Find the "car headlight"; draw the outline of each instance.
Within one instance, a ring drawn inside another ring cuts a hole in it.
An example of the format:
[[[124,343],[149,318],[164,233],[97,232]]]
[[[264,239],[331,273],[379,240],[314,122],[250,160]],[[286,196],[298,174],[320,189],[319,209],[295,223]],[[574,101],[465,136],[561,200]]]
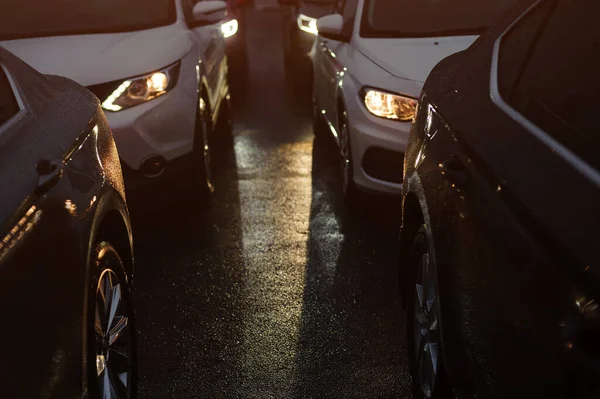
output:
[[[148,74],[143,76],[128,79],[122,82],[102,104],[103,109],[114,112],[129,108],[150,101],[167,93],[176,83],[179,74],[180,64],[179,62],[171,66]]]
[[[227,22],[226,22],[221,25],[221,30],[225,39],[235,35],[239,29],[239,25],[237,19],[233,19]]]
[[[317,19],[315,18],[310,17],[303,14],[299,14],[297,20],[298,27],[303,31],[312,34],[316,36],[318,35],[317,23]]]
[[[418,103],[416,99],[396,94],[381,91],[373,89],[364,89],[362,92],[363,101],[368,111],[376,116],[388,119],[400,121],[411,121],[415,115]]]

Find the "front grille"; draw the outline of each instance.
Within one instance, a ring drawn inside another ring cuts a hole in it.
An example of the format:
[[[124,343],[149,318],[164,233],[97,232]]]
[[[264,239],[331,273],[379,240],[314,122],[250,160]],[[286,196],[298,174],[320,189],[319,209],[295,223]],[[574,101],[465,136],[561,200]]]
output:
[[[115,81],[89,86],[85,87],[98,97],[101,102],[105,101],[119,86],[123,81]]]
[[[389,182],[398,184],[402,183],[403,177],[403,171],[404,153],[380,148],[374,147],[370,147],[366,152],[363,158],[362,166],[365,173],[373,178]]]

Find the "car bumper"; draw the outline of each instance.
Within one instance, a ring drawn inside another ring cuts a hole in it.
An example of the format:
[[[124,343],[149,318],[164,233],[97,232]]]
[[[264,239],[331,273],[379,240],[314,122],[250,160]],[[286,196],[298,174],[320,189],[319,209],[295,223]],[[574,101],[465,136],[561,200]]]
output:
[[[171,91],[162,96],[143,104],[124,110],[116,112],[104,111],[110,126],[122,161],[126,165],[133,170],[138,171],[145,160],[153,156],[163,157],[167,162],[191,152],[193,147],[198,86],[196,76],[195,63],[190,59],[182,61],[181,69],[178,83]]]
[[[365,191],[393,194],[401,194],[402,184],[404,152],[408,141],[411,123],[392,121],[376,117],[370,114],[360,102],[357,95],[352,104],[346,104],[348,108],[353,164],[354,181],[357,187]]]

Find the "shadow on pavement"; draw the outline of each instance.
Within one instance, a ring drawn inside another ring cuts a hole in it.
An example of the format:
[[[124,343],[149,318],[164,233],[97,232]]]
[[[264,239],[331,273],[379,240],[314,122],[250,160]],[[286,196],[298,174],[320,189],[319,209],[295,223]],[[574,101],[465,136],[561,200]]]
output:
[[[222,397],[224,392],[236,392],[234,375],[238,372],[237,359],[242,333],[240,329],[243,307],[241,296],[243,280],[242,234],[240,224],[240,208],[235,153],[231,140],[223,140],[216,147],[213,157],[216,192],[210,207],[191,194],[185,174],[174,177],[163,186],[141,196],[130,195],[130,207],[133,221],[137,276],[136,289],[139,359],[139,398],[197,398],[201,391],[203,397]]]
[[[405,355],[405,344],[402,311],[398,301],[396,259],[396,244],[399,221],[398,211],[399,199],[387,197],[368,197],[361,208],[350,213],[341,202],[336,146],[328,139],[316,138],[313,149],[312,196],[303,300],[297,359],[298,374],[295,397],[384,398],[411,398],[410,376]]]

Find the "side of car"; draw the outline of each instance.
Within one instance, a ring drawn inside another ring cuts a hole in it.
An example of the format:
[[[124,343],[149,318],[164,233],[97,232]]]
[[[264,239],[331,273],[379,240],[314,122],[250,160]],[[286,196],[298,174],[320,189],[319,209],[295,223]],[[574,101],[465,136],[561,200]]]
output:
[[[365,48],[373,46],[380,50],[382,43],[393,42],[398,39],[376,38],[363,38],[361,25],[366,4],[364,0],[340,0],[335,3],[334,13],[318,20],[319,37],[313,47],[312,56],[314,81],[313,100],[314,129],[316,133],[330,132],[339,147],[342,193],[346,202],[352,202],[360,191],[398,194],[401,189],[402,152],[405,146],[412,116],[393,116],[379,115],[368,108],[367,95],[384,96],[402,101],[406,109],[414,110],[417,101],[413,98],[421,91],[422,82],[406,78],[400,79],[378,64],[376,58],[365,55]],[[405,93],[400,96],[393,93]]]
[[[3,196],[0,206],[0,278],[4,286],[0,294],[0,313],[7,322],[0,333],[2,348],[0,355],[0,390],[8,397],[108,397],[107,388],[125,397],[134,397],[136,378],[135,330],[131,296],[134,268],[131,230],[118,154],[111,132],[97,99],[82,87],[65,78],[40,75],[0,47],[0,107],[3,111],[0,122],[0,185]]]
[[[588,88],[600,84],[594,70],[600,60],[591,49],[598,31],[593,22],[600,9],[561,0],[539,0],[520,3],[466,51],[449,57],[437,66],[426,82],[406,153],[400,255],[400,282],[407,311],[407,338],[417,398],[445,398],[451,389],[458,398],[532,398],[595,398],[600,391],[598,353],[594,337],[600,325],[595,299],[598,293],[597,271],[600,263],[592,247],[600,235],[594,215],[599,215],[600,177],[597,159],[598,147],[581,144],[597,142],[593,103],[586,101]],[[553,63],[556,53],[567,57],[563,63]]]
[[[211,168],[211,153],[213,141],[219,136],[231,133],[232,128],[230,91],[229,80],[229,67],[227,53],[227,46],[221,25],[226,14],[227,6],[225,2],[206,0],[181,0],[181,14],[185,18],[185,23],[192,32],[193,39],[197,44],[196,48],[197,54],[196,74],[197,82],[197,100],[194,142],[194,157],[197,161],[193,164],[198,173],[197,178],[206,183],[201,185],[205,195],[211,193],[214,189]]]

